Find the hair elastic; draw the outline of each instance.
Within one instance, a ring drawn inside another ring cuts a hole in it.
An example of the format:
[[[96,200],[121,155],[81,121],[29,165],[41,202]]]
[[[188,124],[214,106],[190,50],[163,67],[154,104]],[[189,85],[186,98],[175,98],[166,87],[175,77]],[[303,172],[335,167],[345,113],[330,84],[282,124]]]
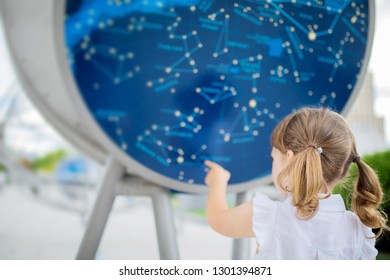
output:
[[[321,155],[323,152],[323,151],[322,147],[315,147],[315,145],[311,144],[307,146],[310,147],[311,147],[315,149],[317,153]]]
[[[357,154],[352,160],[352,162],[357,163],[360,161],[360,156]]]
[[[318,147],[314,149],[321,155],[323,152],[323,151],[322,147]]]

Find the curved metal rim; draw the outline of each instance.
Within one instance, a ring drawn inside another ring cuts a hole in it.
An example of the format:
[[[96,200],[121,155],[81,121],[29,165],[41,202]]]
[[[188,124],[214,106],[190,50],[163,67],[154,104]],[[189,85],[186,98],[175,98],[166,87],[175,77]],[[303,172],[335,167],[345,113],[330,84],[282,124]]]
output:
[[[352,107],[361,89],[365,79],[368,70],[368,66],[370,58],[373,45],[374,34],[375,24],[375,1],[367,0],[369,7],[368,6],[369,12],[369,26],[367,42],[364,57],[363,63],[359,74],[359,78],[350,96],[341,113],[344,117],[348,114]]]
[[[4,35],[6,39],[6,43],[17,79],[21,84],[29,99],[44,117],[46,121],[50,124],[73,145],[97,161],[102,162],[105,157],[103,152],[92,142],[87,139],[85,139],[78,134],[65,122],[63,118],[56,113],[43,99],[37,97],[39,94],[33,84],[25,74],[21,66],[17,62],[17,55],[14,51],[9,36],[9,32],[7,32],[7,21],[4,13],[4,9],[0,10],[4,27]]]
[[[170,178],[154,171],[144,166],[125,154],[106,134],[100,127],[92,117],[86,104],[78,92],[76,84],[67,62],[66,57],[66,53],[64,37],[64,23],[63,18],[65,3],[66,0],[55,1],[54,11],[56,15],[54,24],[55,36],[55,42],[57,45],[58,54],[57,56],[61,71],[68,87],[67,89],[74,104],[88,128],[97,136],[102,145],[116,157],[124,166],[128,167],[137,173],[141,177],[143,177],[157,184],[158,185],[183,192],[207,193],[208,189],[205,185],[195,184],[187,184]],[[244,183],[228,185],[228,192],[241,192],[264,185],[272,183],[272,176],[271,175]],[[367,72],[368,58],[372,48],[373,32],[373,18],[370,18],[369,36],[363,64],[359,74],[362,78]],[[359,79],[343,111],[343,114],[348,111],[362,85],[362,79]],[[372,12],[373,1],[369,1],[370,16],[375,16]]]

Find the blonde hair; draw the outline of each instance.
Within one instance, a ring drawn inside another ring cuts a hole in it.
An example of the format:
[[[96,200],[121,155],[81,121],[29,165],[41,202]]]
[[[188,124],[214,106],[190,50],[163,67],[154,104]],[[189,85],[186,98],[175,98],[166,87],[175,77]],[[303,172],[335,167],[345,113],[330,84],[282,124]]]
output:
[[[276,182],[282,187],[292,192],[292,203],[297,209],[298,218],[307,219],[313,217],[318,209],[319,202],[318,193],[325,190],[328,197],[331,193],[327,186],[331,186],[346,176],[352,162],[356,162],[358,169],[358,177],[354,189],[352,200],[352,208],[364,225],[379,230],[377,237],[382,233],[384,229],[388,230],[386,216],[379,210],[383,197],[383,193],[376,172],[361,160],[356,150],[355,139],[349,127],[342,116],[335,112],[324,108],[304,108],[285,117],[274,129],[271,140],[272,146],[278,149],[285,155],[290,149],[294,155],[288,164],[280,173]]]

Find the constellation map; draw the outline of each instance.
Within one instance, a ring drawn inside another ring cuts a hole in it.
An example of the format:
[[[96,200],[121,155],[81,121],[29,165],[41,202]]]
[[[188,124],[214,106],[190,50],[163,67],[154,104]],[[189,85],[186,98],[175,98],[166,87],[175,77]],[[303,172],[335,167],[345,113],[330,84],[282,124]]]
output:
[[[343,109],[359,79],[365,59],[369,28],[369,4],[367,0],[321,0],[248,0],[236,1],[194,0],[190,1],[168,0],[68,0],[66,5],[65,32],[69,63],[81,95],[92,115],[103,131],[129,158],[166,177],[189,184],[203,184],[205,158],[215,161],[232,171],[231,184],[237,184],[259,179],[270,174],[271,165],[269,137],[274,127],[285,115],[304,105],[328,106],[338,111]]]

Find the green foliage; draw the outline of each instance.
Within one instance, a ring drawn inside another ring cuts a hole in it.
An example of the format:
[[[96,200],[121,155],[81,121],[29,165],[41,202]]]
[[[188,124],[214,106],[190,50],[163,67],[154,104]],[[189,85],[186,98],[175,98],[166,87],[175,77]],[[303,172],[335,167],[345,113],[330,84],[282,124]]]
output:
[[[31,168],[35,171],[41,171],[45,172],[50,173],[54,171],[59,161],[61,161],[66,155],[66,151],[62,149],[61,149],[54,151],[36,159],[36,160],[31,163]]]
[[[0,172],[7,172],[7,169],[4,165],[0,163]]]
[[[385,208],[386,208],[390,207],[390,199],[389,201],[390,195],[390,150],[387,151],[365,156],[364,161],[375,170],[377,171],[385,196],[384,198],[385,202],[383,206]]]
[[[390,208],[390,150],[386,150],[388,151],[379,152],[364,156],[362,160],[376,171],[378,175],[384,194],[384,199],[383,208]],[[356,164],[352,164],[348,174],[342,183],[338,184],[334,189],[334,193],[338,193],[342,195],[346,203],[347,208],[351,209],[350,208],[353,189],[354,184],[357,178],[358,173]]]

